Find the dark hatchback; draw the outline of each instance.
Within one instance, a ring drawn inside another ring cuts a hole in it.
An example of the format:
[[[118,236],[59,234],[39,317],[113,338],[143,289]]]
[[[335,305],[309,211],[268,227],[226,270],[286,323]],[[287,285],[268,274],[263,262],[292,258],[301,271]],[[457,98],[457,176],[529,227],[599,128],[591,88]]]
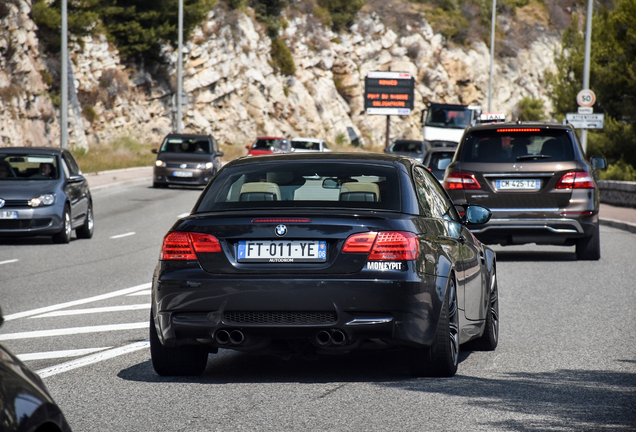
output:
[[[157,155],[154,169],[153,180],[153,187],[158,188],[172,185],[187,186],[205,186],[222,165],[221,158],[224,154],[219,151],[218,145],[212,136],[208,135],[180,134],[170,134],[165,137],[160,149],[151,151]]]
[[[410,370],[416,376],[453,376],[457,370],[459,345],[471,341],[475,349],[494,350],[498,339],[498,293],[494,252],[480,243],[469,231],[468,224],[485,222],[491,215],[484,207],[470,206],[463,221],[442,187],[428,170],[411,158],[373,154],[303,153],[237,159],[224,167],[203,192],[190,215],[177,221],[164,238],[160,258],[153,275],[150,329],[151,362],[159,375],[195,375],[205,371],[208,354],[223,348],[255,353],[292,354],[332,354],[377,347],[405,349]]]
[[[0,148],[0,237],[51,236],[56,243],[69,243],[74,229],[78,238],[92,238],[94,226],[92,199],[88,184],[75,160],[69,151],[55,148],[20,147]]]
[[[518,122],[486,124],[474,126],[467,129],[452,162],[446,171],[444,186],[455,203],[459,206],[473,204],[487,206],[494,214],[488,223],[473,226],[470,230],[484,243],[505,245],[530,243],[568,246],[575,245],[577,258],[584,260],[598,260],[600,256],[599,211],[599,193],[595,178],[595,168],[605,168],[605,160],[601,158],[587,160],[572,125],[540,122]]]
[[[6,348],[0,345],[0,431],[5,432],[70,432],[70,428],[62,412],[49,393],[39,376],[30,369]],[[2,313],[0,309],[0,327],[3,322]]]

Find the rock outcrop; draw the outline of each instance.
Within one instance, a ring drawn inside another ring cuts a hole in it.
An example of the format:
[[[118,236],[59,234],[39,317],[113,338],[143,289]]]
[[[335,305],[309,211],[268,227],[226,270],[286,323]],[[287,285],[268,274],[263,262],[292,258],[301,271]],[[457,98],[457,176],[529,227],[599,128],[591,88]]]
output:
[[[488,46],[477,42],[469,48],[449,48],[422,16],[419,26],[408,26],[405,37],[384,26],[377,15],[360,13],[356,23],[347,33],[335,34],[310,15],[289,16],[282,36],[291,50],[296,66],[296,74],[286,77],[275,70],[270,54],[271,42],[262,26],[247,14],[228,10],[220,3],[192,34],[184,48],[183,87],[188,96],[183,111],[184,132],[212,134],[222,144],[243,146],[259,135],[320,137],[330,142],[345,144],[349,141],[348,127],[356,132],[366,149],[384,146],[386,117],[364,114],[364,79],[370,71],[405,71],[416,77],[416,108],[410,116],[391,116],[391,137],[421,138],[420,114],[428,102],[467,103],[487,107],[490,57]],[[177,54],[169,45],[165,47],[169,80],[160,80],[140,66],[130,70],[122,62],[115,47],[109,44],[104,36],[93,36],[70,46],[74,80],[72,89],[77,92],[84,114],[81,119],[69,108],[70,145],[83,145],[76,135],[77,121],[82,121],[87,144],[108,142],[120,136],[129,136],[155,146],[175,126]],[[9,13],[0,22],[0,146],[37,145],[59,146],[59,110],[47,95],[47,61],[39,51],[35,25],[29,17],[31,0],[9,3]],[[518,52],[517,56],[495,62],[492,110],[506,113],[509,119],[519,99],[526,96],[543,99],[547,113],[552,108],[545,94],[545,73],[552,68],[558,39],[545,36]]]

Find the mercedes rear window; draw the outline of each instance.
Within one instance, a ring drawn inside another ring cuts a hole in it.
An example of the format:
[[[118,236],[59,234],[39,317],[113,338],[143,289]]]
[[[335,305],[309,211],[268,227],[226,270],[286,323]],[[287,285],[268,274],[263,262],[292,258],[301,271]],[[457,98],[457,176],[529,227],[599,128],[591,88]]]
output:
[[[570,161],[574,160],[574,153],[573,144],[568,131],[562,129],[526,128],[509,128],[503,127],[499,129],[475,130],[466,137],[459,156],[460,162],[513,162]]]
[[[378,165],[307,161],[294,160],[287,162],[279,162],[244,164],[229,166],[222,170],[202,195],[193,212],[200,212],[257,208],[349,208],[400,211],[400,201],[398,173],[397,168]]]

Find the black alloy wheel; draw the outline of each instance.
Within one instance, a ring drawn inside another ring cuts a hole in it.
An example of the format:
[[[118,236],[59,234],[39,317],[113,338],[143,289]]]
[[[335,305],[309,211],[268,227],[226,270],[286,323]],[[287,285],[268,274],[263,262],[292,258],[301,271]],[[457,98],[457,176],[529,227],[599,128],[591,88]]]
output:
[[[93,216],[92,203],[89,202],[88,204],[85,221],[82,226],[76,229],[76,237],[84,239],[89,239],[92,237],[94,229],[94,221]]]
[[[491,351],[495,350],[498,344],[499,328],[499,314],[498,291],[495,268],[493,266],[492,276],[490,282],[489,310],[487,312],[484,332],[482,336],[471,341],[468,345],[471,349],[482,351]]]
[[[576,240],[576,254],[578,260],[599,260],[601,256],[599,225],[597,224],[594,229],[591,236],[586,237]]]
[[[60,244],[66,244],[70,242],[72,230],[70,211],[68,207],[69,206],[65,206],[63,216],[63,227],[61,231],[53,236],[53,242]]]
[[[455,280],[452,274],[448,279],[447,294],[441,310],[436,334],[433,344],[430,348],[421,348],[411,349],[409,363],[409,367],[410,371],[413,376],[444,377],[450,377],[454,376],[458,367],[459,351],[459,313]]]
[[[208,352],[205,347],[191,346],[183,346],[171,348],[163,346],[158,337],[154,321],[151,314],[149,330],[150,347],[152,364],[155,371],[162,376],[192,376],[201,375],[205,370],[207,364]]]

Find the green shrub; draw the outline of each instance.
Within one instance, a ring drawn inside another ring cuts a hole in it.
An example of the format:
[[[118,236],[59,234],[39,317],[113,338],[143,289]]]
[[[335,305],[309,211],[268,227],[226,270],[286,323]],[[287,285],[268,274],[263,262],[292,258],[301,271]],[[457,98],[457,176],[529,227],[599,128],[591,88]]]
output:
[[[545,110],[544,104],[542,100],[528,96],[521,99],[517,104],[516,110],[517,112],[517,119],[523,121],[541,121],[546,119]]]
[[[331,26],[334,31],[339,32],[349,27],[354,23],[357,14],[364,5],[366,0],[318,0],[318,6],[327,10],[331,17]]]
[[[614,164],[610,164],[607,169],[603,171],[599,171],[599,178],[603,180],[631,181],[636,181],[636,170],[633,166],[628,164],[624,160],[620,160]]]
[[[97,114],[93,106],[87,105],[85,105],[82,110],[82,113],[87,120],[92,124],[96,119],[97,118]]]
[[[273,65],[278,71],[285,75],[292,75],[295,73],[296,69],[294,61],[291,52],[282,39],[278,38],[272,39],[271,54]]]

